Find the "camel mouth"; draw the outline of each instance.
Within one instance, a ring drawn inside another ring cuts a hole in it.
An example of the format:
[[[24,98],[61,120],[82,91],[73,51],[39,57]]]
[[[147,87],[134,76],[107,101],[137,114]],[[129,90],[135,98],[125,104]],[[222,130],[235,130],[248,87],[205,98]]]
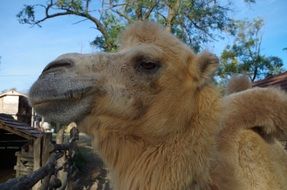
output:
[[[53,90],[45,94],[46,95],[41,94],[41,91],[37,91],[37,87],[30,89],[30,103],[37,113],[44,117],[46,121],[51,122],[51,121],[60,123],[65,124],[74,121],[78,121],[82,120],[83,116],[90,111],[91,105],[93,99],[92,92],[92,87],[88,87],[81,89],[67,90],[69,91],[64,92],[60,95],[54,96]]]
[[[35,108],[39,107],[43,107],[48,106],[55,103],[55,102],[74,101],[78,101],[84,98],[90,94],[89,91],[91,91],[92,87],[86,87],[88,88],[69,90],[67,91],[57,95],[57,96],[47,94],[46,96],[34,96],[33,98],[34,93],[30,93],[30,99],[31,105]]]

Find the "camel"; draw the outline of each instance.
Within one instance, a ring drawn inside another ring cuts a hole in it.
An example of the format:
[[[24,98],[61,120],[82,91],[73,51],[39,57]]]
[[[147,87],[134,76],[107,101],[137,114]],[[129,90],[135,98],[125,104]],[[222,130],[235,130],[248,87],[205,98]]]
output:
[[[93,146],[103,159],[110,171],[113,189],[118,190],[253,190],[287,189],[287,154],[277,140],[278,135],[286,132],[287,116],[287,94],[279,89],[269,88],[263,89],[259,88],[243,89],[222,97],[213,82],[212,78],[218,66],[218,60],[214,55],[207,52],[196,54],[182,42],[159,26],[153,23],[145,21],[139,21],[129,26],[121,35],[119,51],[114,53],[80,54],[74,53],[61,55],[57,59],[46,66],[39,78],[32,86],[29,93],[31,105],[35,108],[36,112],[44,116],[48,120],[64,123],[76,121],[80,129],[94,137]]]

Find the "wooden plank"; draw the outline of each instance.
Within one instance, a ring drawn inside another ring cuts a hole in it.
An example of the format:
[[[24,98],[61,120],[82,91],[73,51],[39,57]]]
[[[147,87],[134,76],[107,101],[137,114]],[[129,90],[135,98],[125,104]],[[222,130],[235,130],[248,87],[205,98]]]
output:
[[[42,166],[45,165],[45,164],[48,160],[50,156],[50,154],[54,147],[51,143],[52,135],[52,133],[45,133],[44,137],[43,135],[42,148],[42,153],[41,158],[42,162]],[[40,185],[44,186],[47,182],[48,184],[50,180],[50,175],[47,176],[42,179],[42,184]]]
[[[16,177],[20,176],[20,172],[18,170],[14,170],[16,171]],[[20,159],[17,157],[16,165],[19,165]],[[15,155],[18,153],[20,152],[16,152]],[[15,166],[14,165],[14,167],[15,167]]]
[[[32,162],[30,161],[22,162],[25,160],[22,160],[15,166],[20,167],[31,167],[32,171],[33,169],[33,160]]]
[[[33,156],[34,158],[34,164],[33,169],[34,171],[40,168],[42,164],[41,163],[41,148],[42,136],[41,138],[37,138],[34,142],[33,150],[34,150]],[[41,185],[41,181],[37,182],[33,187],[32,190],[36,190],[40,189]]]
[[[42,139],[42,156],[41,154],[42,165],[44,165],[46,163],[50,156],[50,154],[54,147],[51,143],[52,137],[52,133],[45,133],[45,134]]]
[[[67,175],[68,175],[67,171],[63,170],[59,170],[61,171],[58,171],[57,175],[58,179],[60,179],[62,183],[61,187],[60,188],[60,189],[64,189],[65,185],[66,187],[67,179]],[[56,137],[56,143],[59,144],[64,144],[65,130],[64,128],[63,128],[59,130]],[[57,160],[57,167],[62,167],[64,164],[66,160],[66,156],[64,154],[64,156]]]
[[[33,159],[34,157],[33,153],[28,152],[30,153],[22,152],[17,152],[14,154],[18,157],[22,157],[29,158]]]
[[[23,172],[21,173],[26,172],[24,173],[29,174],[33,172],[33,168],[31,167],[25,167],[19,166],[21,167],[17,166],[13,166],[15,167],[13,168],[19,172]]]

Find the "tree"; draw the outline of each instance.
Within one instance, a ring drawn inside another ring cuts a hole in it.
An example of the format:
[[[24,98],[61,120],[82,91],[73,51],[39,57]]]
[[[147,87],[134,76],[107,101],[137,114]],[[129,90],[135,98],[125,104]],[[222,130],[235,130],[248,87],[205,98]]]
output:
[[[263,20],[259,19],[255,19],[252,21],[235,21],[235,31],[233,31],[235,35],[234,41],[232,45],[228,45],[224,50],[221,55],[221,63],[219,71],[219,75],[224,78],[228,77],[233,73],[247,73],[252,81],[264,78],[271,75],[278,74],[283,71],[283,61],[279,57],[273,56],[266,56],[261,53],[261,49],[262,37],[260,31],[263,26]]]
[[[107,51],[114,51],[117,47],[116,38],[119,32],[128,24],[136,20],[152,20],[165,25],[167,29],[176,35],[196,51],[199,50],[202,44],[220,37],[219,33],[226,30],[232,26],[232,19],[228,16],[230,4],[224,5],[215,0],[136,0],[102,0],[100,5],[97,0],[50,0],[45,4],[25,5],[17,16],[20,23],[40,26],[45,21],[57,17],[71,15],[77,16],[90,21],[94,24],[101,35],[96,37],[92,43],[98,47]],[[243,0],[248,3],[254,3],[256,0]]]

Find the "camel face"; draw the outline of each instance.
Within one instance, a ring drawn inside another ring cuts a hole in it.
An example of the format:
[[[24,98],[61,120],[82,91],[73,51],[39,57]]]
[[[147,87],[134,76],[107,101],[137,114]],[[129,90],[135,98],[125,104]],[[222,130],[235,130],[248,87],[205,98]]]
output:
[[[82,114],[88,112],[92,98],[87,92],[93,91],[98,91],[93,87],[98,80],[97,76],[92,76],[92,72],[83,72],[89,70],[89,66],[83,63],[89,62],[87,63],[92,67],[91,56],[87,55],[73,54],[67,54],[59,57],[45,68],[39,78],[30,89],[30,101],[34,108],[48,120],[52,120],[62,122],[66,122],[81,117]]]
[[[145,115],[163,114],[169,112],[172,116],[171,110],[177,105],[175,99],[179,99],[186,94],[190,92],[191,97],[197,88],[203,84],[209,74],[212,73],[217,62],[214,57],[206,53],[201,56],[197,56],[188,48],[177,39],[152,23],[140,23],[129,28],[123,34],[121,48],[117,53],[85,54],[66,54],[59,57],[45,68],[39,78],[30,89],[30,101],[32,105],[39,114],[43,115],[46,119],[64,123],[81,120],[88,116],[98,117],[105,116],[127,121],[136,121],[143,120]]]
[[[141,45],[112,54],[93,54],[89,55],[75,54],[66,54],[59,57],[45,68],[39,78],[32,87],[30,91],[30,99],[33,106],[39,113],[45,115],[46,119],[64,122],[81,119],[83,115],[89,113],[93,105],[102,114],[114,115],[118,117],[131,118],[139,117],[140,114],[143,114],[156,95],[160,93],[164,84],[159,83],[167,78],[173,77],[179,81],[173,88],[176,88],[180,83],[176,74],[169,76],[164,73],[171,69],[168,65],[168,60],[164,59],[161,48],[151,45]]]

